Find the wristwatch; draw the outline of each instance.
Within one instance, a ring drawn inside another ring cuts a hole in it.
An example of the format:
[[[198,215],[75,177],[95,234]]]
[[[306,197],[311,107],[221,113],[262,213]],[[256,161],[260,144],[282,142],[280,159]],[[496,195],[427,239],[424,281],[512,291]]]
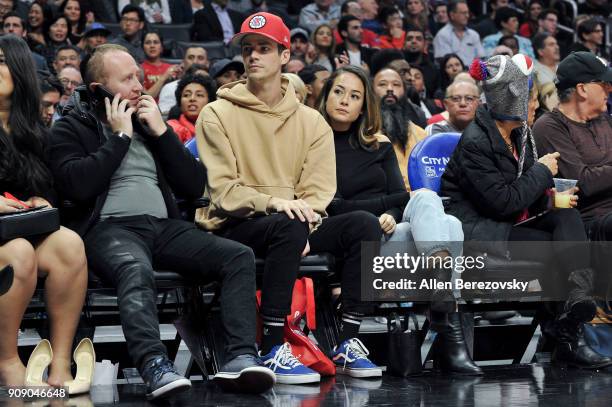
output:
[[[121,131],[117,132],[116,132],[113,134],[120,138],[126,141],[130,142],[131,140],[131,139],[125,132]]]

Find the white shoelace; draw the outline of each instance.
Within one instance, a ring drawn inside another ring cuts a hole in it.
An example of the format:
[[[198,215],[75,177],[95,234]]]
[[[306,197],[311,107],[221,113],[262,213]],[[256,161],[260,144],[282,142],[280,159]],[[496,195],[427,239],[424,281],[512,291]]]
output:
[[[353,338],[348,341],[346,348],[346,354],[347,358],[351,352],[356,358],[349,361],[352,362],[358,359],[368,359],[369,351],[361,341],[357,338]]]
[[[283,366],[281,367],[289,366],[291,369],[301,364],[301,362],[292,354],[290,344],[286,342],[279,348],[274,357],[271,363],[274,365],[274,371],[277,366]]]

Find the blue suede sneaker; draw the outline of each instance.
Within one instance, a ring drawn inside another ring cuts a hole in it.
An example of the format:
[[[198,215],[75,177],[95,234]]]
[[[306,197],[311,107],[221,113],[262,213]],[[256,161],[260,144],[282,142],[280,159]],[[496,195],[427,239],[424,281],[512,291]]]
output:
[[[148,400],[152,400],[160,398],[168,397],[179,392],[187,390],[191,387],[191,381],[180,375],[176,370],[172,362],[165,355],[161,355],[146,362],[141,375],[146,386],[146,396]]]
[[[290,344],[285,343],[273,347],[269,354],[260,356],[264,365],[275,373],[276,377],[276,382],[280,384],[299,384],[316,383],[320,382],[320,374],[305,366],[292,354]]]
[[[381,368],[373,364],[366,356],[370,354],[367,349],[360,340],[356,338],[352,338],[345,341],[335,348],[332,359],[336,366],[337,373],[348,375],[352,377],[362,378],[373,377],[382,377],[382,372]]]

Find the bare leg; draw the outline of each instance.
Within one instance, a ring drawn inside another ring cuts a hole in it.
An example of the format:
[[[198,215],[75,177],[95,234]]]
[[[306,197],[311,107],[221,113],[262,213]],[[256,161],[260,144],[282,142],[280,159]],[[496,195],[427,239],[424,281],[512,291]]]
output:
[[[72,379],[70,368],[71,362],[71,349],[83,305],[87,287],[87,266],[83,242],[75,232],[63,227],[45,239],[36,249],[40,274],[46,277],[45,288],[47,308],[50,320],[50,339],[54,356],[50,368],[48,383],[52,386],[61,386],[67,381]]]
[[[0,247],[0,268],[10,264],[14,270],[14,281],[10,290],[4,295],[0,297],[0,385],[15,386],[23,386],[25,377],[25,367],[17,354],[17,339],[19,327],[24,313],[33,295],[36,285],[36,259],[34,249],[30,243],[23,239],[15,239]]]

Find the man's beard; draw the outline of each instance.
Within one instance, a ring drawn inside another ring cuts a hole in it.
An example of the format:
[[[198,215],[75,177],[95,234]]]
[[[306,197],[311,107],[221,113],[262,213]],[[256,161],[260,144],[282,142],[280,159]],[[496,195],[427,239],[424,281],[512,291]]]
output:
[[[408,104],[405,98],[397,99],[395,103],[391,103],[385,100],[390,96],[384,96],[381,102],[381,110],[383,129],[387,136],[394,145],[400,145],[404,150],[407,143],[410,120],[409,116],[407,112],[408,108]]]

